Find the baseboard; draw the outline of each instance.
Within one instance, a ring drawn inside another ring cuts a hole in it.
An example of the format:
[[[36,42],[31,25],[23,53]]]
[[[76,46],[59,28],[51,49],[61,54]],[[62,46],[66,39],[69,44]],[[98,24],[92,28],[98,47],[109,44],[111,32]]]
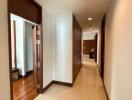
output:
[[[104,82],[103,83],[104,88],[107,98],[107,100],[110,100],[106,89]]]
[[[52,84],[56,84],[61,85],[72,87],[73,84],[71,83],[62,82],[53,80],[52,83]]]
[[[33,74],[33,70],[31,70],[25,73],[27,74],[25,76],[19,75],[19,78],[23,78]]]
[[[44,93],[47,89],[51,87],[51,85],[55,84],[67,86],[72,87],[72,83],[69,83],[57,81],[54,80],[52,81],[44,88],[43,89],[41,93]]]
[[[26,72],[26,76],[32,75],[33,74],[33,70],[29,70],[31,71]]]
[[[50,87],[52,87],[50,86],[54,83],[53,82],[52,80],[44,89],[43,87],[42,93],[43,93]]]
[[[104,83],[104,79],[101,77],[101,73],[99,69],[99,65],[97,63],[97,69],[98,67],[99,74],[101,78],[103,85],[107,98],[107,100],[110,100],[108,94]]]

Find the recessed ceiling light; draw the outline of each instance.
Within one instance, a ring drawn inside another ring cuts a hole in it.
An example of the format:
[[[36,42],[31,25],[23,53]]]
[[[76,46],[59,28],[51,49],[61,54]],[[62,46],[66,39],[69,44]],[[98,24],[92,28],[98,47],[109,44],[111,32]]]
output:
[[[89,22],[90,21],[94,18],[89,17],[91,18],[88,18]]]

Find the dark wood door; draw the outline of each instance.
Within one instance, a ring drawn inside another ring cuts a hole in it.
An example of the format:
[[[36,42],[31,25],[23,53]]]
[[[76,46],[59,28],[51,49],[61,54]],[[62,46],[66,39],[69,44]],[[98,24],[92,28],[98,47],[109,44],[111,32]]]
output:
[[[73,18],[73,84],[80,70],[81,66],[81,52],[82,44],[81,46],[82,42],[82,30],[80,26],[75,17],[74,15]]]
[[[105,15],[102,21],[101,28],[101,76],[103,80],[104,77],[104,63],[105,49]]]

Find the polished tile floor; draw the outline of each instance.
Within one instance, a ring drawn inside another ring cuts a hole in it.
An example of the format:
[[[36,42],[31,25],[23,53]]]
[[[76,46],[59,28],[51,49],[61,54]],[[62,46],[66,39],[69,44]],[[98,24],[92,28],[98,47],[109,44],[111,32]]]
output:
[[[55,85],[55,84],[50,87],[45,93],[38,96],[35,100],[107,100],[107,97],[103,86],[102,81],[100,77],[99,72],[97,66],[97,64],[93,61],[95,60],[91,60],[86,56],[84,56],[83,59],[83,65],[77,78],[73,87],[62,86],[60,85]]]

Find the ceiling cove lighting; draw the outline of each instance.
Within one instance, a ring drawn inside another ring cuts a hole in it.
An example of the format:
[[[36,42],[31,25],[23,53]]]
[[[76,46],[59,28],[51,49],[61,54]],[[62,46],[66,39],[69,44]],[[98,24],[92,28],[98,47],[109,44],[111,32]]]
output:
[[[89,22],[90,21],[94,18],[89,17],[91,18],[88,18]]]

